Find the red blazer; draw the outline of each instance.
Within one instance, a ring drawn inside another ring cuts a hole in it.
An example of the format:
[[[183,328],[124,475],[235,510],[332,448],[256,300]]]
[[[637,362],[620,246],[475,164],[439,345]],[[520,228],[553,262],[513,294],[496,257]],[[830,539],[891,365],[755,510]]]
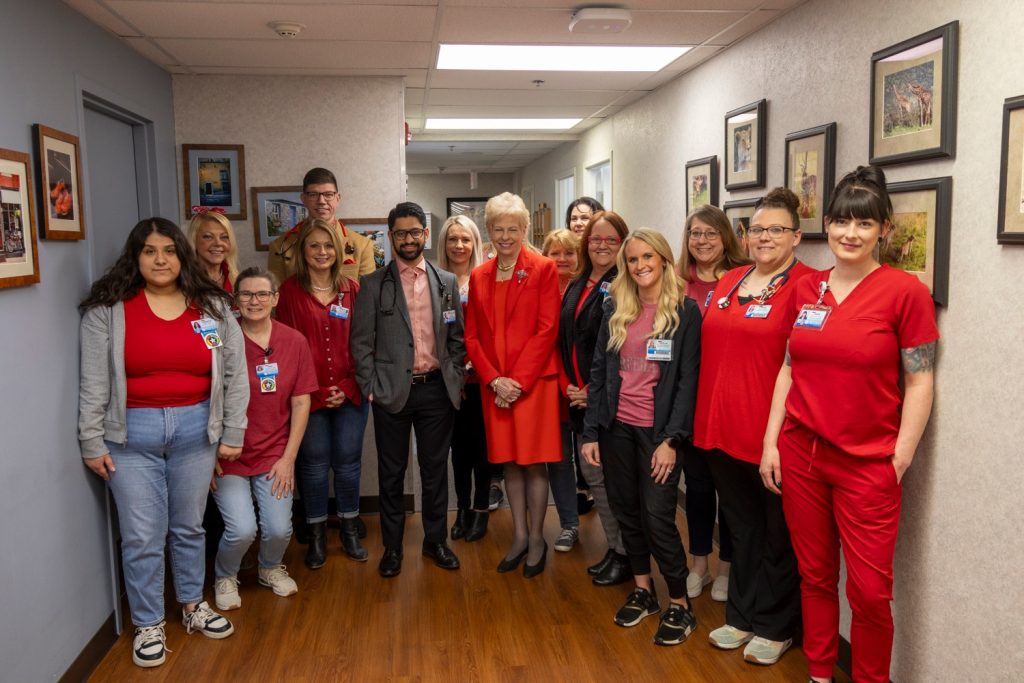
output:
[[[506,329],[507,368],[503,372],[495,354],[495,283],[498,259],[493,259],[474,269],[470,276],[469,303],[466,310],[465,335],[467,354],[479,375],[481,384],[486,386],[498,376],[507,376],[517,381],[528,392],[539,377],[558,377],[558,368],[556,344],[560,303],[557,269],[553,261],[539,254],[533,253],[524,246],[520,252],[511,280],[511,288],[508,294]]]

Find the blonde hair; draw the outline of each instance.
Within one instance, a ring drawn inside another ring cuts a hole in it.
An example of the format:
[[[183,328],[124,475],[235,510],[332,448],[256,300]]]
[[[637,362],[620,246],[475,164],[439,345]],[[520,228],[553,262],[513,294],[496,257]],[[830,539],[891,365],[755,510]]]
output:
[[[547,256],[550,250],[556,246],[560,246],[564,249],[576,253],[579,258],[580,239],[571,230],[565,229],[556,229],[546,234],[543,241],[541,251],[542,255]]]
[[[489,199],[485,206],[485,224],[488,230],[492,227],[495,221],[504,217],[514,218],[525,232],[529,233],[530,213],[522,199],[517,195],[508,192],[504,192]],[[524,237],[524,242],[529,242],[527,233]]]
[[[654,323],[651,332],[646,338],[667,338],[672,336],[681,324],[678,309],[682,298],[681,283],[674,270],[674,261],[670,245],[660,233],[650,228],[639,228],[628,235],[621,246],[616,259],[618,272],[610,287],[610,295],[614,304],[614,312],[609,322],[609,338],[607,350],[615,352],[620,350],[626,339],[628,327],[639,317],[642,307],[639,296],[639,288],[628,271],[626,260],[627,246],[634,240],[641,241],[653,248],[663,261],[661,288],[656,307]]]
[[[196,249],[199,232],[203,222],[208,221],[215,222],[226,231],[229,239],[229,248],[225,258],[228,269],[228,281],[233,283],[238,275],[237,255],[238,249],[237,239],[230,220],[224,215],[215,211],[208,211],[203,213],[196,214],[190,221],[187,231],[187,237],[194,250]]]
[[[477,224],[467,216],[463,215],[456,215],[448,218],[441,228],[438,239],[439,244],[438,263],[443,270],[450,270],[450,263],[447,251],[446,242],[449,230],[453,226],[461,227],[469,232],[473,246],[469,264],[471,270],[480,265],[483,261],[484,256],[481,236]]]
[[[313,293],[311,278],[304,251],[306,243],[314,231],[320,230],[328,234],[335,251],[336,257],[330,271],[332,285],[340,290],[344,277],[342,273],[343,247],[338,233],[331,224],[322,219],[316,218],[305,223],[300,231],[297,243],[298,257],[296,261],[295,278],[299,285],[309,293]]]
[[[715,205],[707,204],[693,210],[686,218],[683,231],[681,255],[675,270],[677,275],[687,282],[691,282],[690,267],[695,261],[689,251],[689,231],[695,218],[718,231],[723,244],[723,253],[714,270],[716,279],[721,277],[724,273],[738,266],[750,264],[751,260],[744,252],[742,245],[732,227],[730,220],[724,212]]]

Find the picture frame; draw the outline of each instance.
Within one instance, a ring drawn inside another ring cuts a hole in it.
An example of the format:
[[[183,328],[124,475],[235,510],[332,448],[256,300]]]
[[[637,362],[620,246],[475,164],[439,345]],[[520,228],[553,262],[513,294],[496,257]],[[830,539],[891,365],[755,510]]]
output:
[[[871,76],[869,146],[870,164],[881,165],[902,163],[937,157],[951,157],[955,156],[959,21],[954,21],[874,53],[871,58]]]
[[[729,191],[750,188],[764,187],[766,174],[767,100],[763,99],[730,111],[725,116],[725,188]]]
[[[223,209],[225,216],[230,219],[242,220],[247,218],[247,198],[245,178],[244,145],[226,144],[182,144],[183,181],[186,213],[190,219],[197,211],[198,207]]]
[[[788,134],[785,139],[785,165],[784,170],[785,186],[795,193],[800,200],[798,211],[800,219],[799,227],[804,239],[823,240],[827,238],[824,227],[823,214],[828,204],[835,181],[837,123],[833,122]]]
[[[301,201],[302,186],[261,186],[250,188],[255,250],[260,251],[268,251],[271,243],[307,217],[308,211]]]
[[[888,183],[888,193],[893,204],[893,227],[879,243],[878,250],[879,262],[917,275],[928,286],[936,305],[946,306],[948,301],[952,186],[952,176]]]
[[[30,154],[7,149],[0,149],[0,288],[11,288],[40,283],[37,230],[32,182],[33,169]]]
[[[486,225],[484,215],[485,205],[490,197],[450,197],[446,199],[447,218],[457,215],[465,215],[475,222],[486,242]]]
[[[79,137],[39,124],[33,124],[33,135],[38,155],[36,176],[39,190],[38,205],[44,239],[69,241],[84,240],[86,226],[82,196],[84,189],[82,181]]]
[[[721,207],[729,219],[735,233],[741,242],[746,239],[746,231],[749,226],[749,222],[755,211],[755,206],[761,197],[752,197],[725,202]]]
[[[392,256],[391,244],[388,234],[388,218],[341,218],[341,222],[348,229],[359,233],[370,239],[374,246],[374,257],[377,269],[382,268],[391,262]]]
[[[686,211],[687,215],[696,208],[707,204],[718,205],[719,197],[718,155],[710,156],[685,162],[686,189]]]
[[[1024,95],[1004,100],[1001,146],[1001,150],[997,238],[998,244],[1024,244]]]

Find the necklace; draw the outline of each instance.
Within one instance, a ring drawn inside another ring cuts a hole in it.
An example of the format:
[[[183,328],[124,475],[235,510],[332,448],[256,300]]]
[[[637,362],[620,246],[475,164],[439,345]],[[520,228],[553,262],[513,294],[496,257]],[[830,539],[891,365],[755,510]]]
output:
[[[499,261],[497,265],[498,270],[502,272],[509,272],[515,267],[515,263],[507,266],[503,266]]]
[[[319,287],[313,284],[312,287],[315,291],[325,293],[329,292],[333,292],[335,288],[333,287]]]

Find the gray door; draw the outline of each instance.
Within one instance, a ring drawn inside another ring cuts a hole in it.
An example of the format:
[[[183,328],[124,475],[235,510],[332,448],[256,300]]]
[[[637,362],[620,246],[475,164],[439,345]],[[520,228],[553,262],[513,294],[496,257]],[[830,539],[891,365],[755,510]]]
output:
[[[85,111],[85,133],[88,161],[88,186],[91,205],[90,224],[88,228],[88,241],[91,246],[92,275],[95,280],[116,260],[132,227],[141,219],[138,200],[139,190],[136,175],[137,164],[133,125],[86,106]]]

